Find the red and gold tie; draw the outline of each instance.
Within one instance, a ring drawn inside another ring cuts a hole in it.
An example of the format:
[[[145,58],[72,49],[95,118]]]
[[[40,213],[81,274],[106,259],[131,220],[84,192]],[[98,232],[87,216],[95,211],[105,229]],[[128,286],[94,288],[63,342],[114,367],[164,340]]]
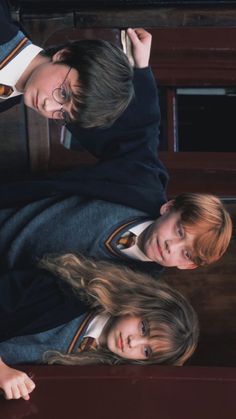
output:
[[[78,347],[77,352],[88,351],[94,348],[95,350],[97,347],[97,343],[95,338],[87,336],[83,338]]]
[[[2,84],[0,84],[0,96],[3,96],[7,98],[8,97],[13,93],[13,88],[10,86]]]
[[[117,244],[120,250],[126,249],[129,248],[135,244],[136,235],[131,232],[128,231],[117,240]]]

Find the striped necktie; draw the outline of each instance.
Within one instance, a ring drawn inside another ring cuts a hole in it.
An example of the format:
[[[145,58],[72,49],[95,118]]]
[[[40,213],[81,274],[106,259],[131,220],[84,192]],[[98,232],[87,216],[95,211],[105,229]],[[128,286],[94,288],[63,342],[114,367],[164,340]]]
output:
[[[121,250],[129,248],[135,244],[136,238],[137,237],[136,235],[129,231],[125,233],[117,240],[117,247]]]
[[[13,93],[13,88],[10,86],[2,84],[0,84],[0,96],[3,96],[7,98],[8,97]]]
[[[81,352],[88,351],[92,349],[96,349],[97,348],[97,344],[96,339],[92,337],[87,336],[83,338],[78,347],[77,352]]]

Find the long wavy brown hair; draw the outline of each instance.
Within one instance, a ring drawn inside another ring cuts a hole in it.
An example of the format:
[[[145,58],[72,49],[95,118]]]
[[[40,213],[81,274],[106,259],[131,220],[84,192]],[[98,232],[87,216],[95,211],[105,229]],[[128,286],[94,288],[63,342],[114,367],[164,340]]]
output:
[[[81,365],[98,363],[115,364],[127,363],[182,365],[193,353],[197,344],[199,332],[199,328],[197,316],[192,306],[180,293],[161,281],[144,274],[133,271],[127,268],[101,261],[88,260],[73,254],[56,257],[50,256],[43,259],[41,266],[67,281],[82,300],[89,304],[93,310],[102,313],[107,313],[115,319],[127,315],[138,316],[148,324],[149,338],[152,343],[152,353],[149,359],[142,361],[133,361],[122,358],[101,347],[93,351],[71,354],[63,354],[55,351],[45,354],[48,363],[75,364]]]

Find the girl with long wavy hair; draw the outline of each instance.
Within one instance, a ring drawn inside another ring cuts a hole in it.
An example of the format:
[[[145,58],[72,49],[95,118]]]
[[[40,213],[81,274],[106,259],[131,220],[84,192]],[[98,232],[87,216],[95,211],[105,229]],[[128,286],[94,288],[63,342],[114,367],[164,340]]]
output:
[[[83,259],[72,254],[62,256],[45,258],[41,263],[41,268],[51,272],[59,281],[63,280],[71,286],[73,291],[78,297],[78,305],[82,303],[89,307],[89,311],[70,321],[55,328],[32,335],[17,336],[0,343],[0,386],[8,399],[19,398],[29,399],[29,393],[34,389],[35,385],[31,378],[23,372],[13,369],[6,364],[41,363],[72,365],[104,364],[115,365],[123,363],[181,365],[190,357],[196,348],[199,331],[197,316],[193,308],[181,294],[163,282],[155,280],[148,275],[141,274],[126,268],[104,262],[97,262]]]

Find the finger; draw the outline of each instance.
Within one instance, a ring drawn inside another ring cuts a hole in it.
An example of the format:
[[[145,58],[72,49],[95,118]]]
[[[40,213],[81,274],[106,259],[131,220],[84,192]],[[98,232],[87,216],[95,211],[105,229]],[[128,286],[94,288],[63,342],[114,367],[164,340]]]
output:
[[[127,28],[127,33],[131,41],[133,46],[135,47],[135,46],[139,45],[140,41],[136,33],[133,29],[129,28],[128,30]]]
[[[19,399],[21,396],[20,391],[18,387],[19,386],[14,384],[12,387],[12,398],[15,399]]]
[[[144,37],[149,35],[149,31],[148,33],[144,28],[133,28],[133,29],[138,36],[140,37]]]
[[[150,33],[143,28],[135,28],[134,30],[136,34],[142,43],[145,41],[147,42],[147,41],[151,40],[152,36]]]
[[[29,398],[29,391],[25,383],[22,383],[18,385],[19,393],[20,391],[20,396],[25,400],[29,400],[30,396]]]
[[[36,386],[33,380],[32,380],[28,377],[27,381],[25,382],[26,388],[27,386],[28,393],[30,393],[34,390]]]
[[[5,386],[3,390],[4,390],[4,395],[5,399],[9,400],[13,398],[11,386]]]

